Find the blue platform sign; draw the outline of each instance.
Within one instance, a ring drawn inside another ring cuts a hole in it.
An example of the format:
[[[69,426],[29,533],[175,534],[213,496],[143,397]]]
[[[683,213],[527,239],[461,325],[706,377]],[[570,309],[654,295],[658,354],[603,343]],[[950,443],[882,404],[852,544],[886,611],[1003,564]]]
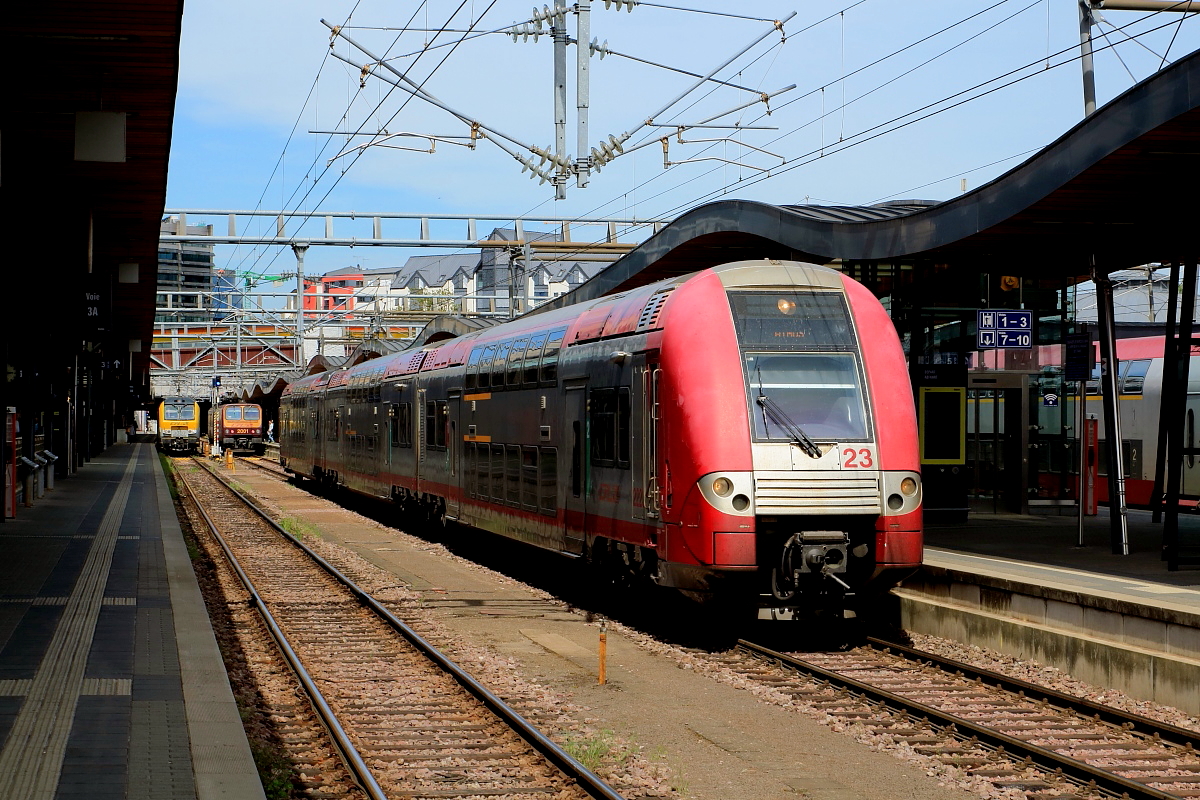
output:
[[[993,309],[977,311],[977,349],[1031,349],[1033,344],[1032,325],[1032,311]]]

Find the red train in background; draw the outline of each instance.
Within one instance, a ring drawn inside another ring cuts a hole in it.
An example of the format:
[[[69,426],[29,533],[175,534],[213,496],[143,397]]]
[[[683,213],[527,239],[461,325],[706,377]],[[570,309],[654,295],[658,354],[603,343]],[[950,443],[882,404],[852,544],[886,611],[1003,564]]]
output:
[[[533,314],[472,334],[297,381],[284,391],[281,406],[281,459],[293,474],[392,500],[410,511],[456,521],[594,563],[625,578],[672,587],[698,600],[755,610],[759,618],[795,618],[819,612],[847,618],[922,562],[922,512],[916,420],[904,355],[888,314],[866,288],[834,270],[796,262],[748,261],[731,263],[570,307]]]
[[[209,440],[211,444],[218,445],[223,451],[228,450],[235,452],[253,452],[260,455],[264,452],[264,417],[261,407],[257,404],[232,402],[219,405],[209,411]]]

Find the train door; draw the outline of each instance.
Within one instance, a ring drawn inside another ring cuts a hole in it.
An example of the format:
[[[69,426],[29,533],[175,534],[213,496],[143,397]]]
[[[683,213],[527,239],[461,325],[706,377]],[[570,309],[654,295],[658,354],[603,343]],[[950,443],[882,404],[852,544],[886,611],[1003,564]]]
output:
[[[587,520],[588,468],[587,402],[586,379],[576,381],[564,382],[566,437],[569,457],[566,461],[566,471],[564,507],[565,511],[565,532],[564,551],[582,554],[586,542]]]
[[[412,414],[413,436],[412,442],[414,458],[414,465],[413,472],[415,483],[415,490],[419,495],[423,490],[422,484],[424,462],[426,451],[424,439],[424,416],[426,389],[418,388],[415,393],[415,400]]]
[[[465,444],[458,433],[461,410],[461,392],[456,390],[448,394],[448,427],[446,444],[449,458],[449,489],[446,493],[446,517],[458,520],[465,481],[463,474],[461,453]]]
[[[631,433],[631,455],[633,460],[630,471],[632,479],[633,517],[640,520],[653,520],[658,518],[657,465],[658,380],[661,372],[655,362],[647,363],[644,356],[636,356],[633,368],[633,387]]]
[[[1188,393],[1186,400],[1182,468],[1183,472],[1180,493],[1182,497],[1192,498],[1200,497],[1200,452],[1197,452],[1197,427],[1200,422],[1200,394]]]

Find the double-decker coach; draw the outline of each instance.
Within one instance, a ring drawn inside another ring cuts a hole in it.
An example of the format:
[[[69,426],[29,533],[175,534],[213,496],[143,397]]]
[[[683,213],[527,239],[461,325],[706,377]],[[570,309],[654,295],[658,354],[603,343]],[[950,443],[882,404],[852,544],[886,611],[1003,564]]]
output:
[[[282,395],[281,455],[287,468],[298,475],[392,500],[408,510],[458,522],[579,558],[628,578],[672,587],[696,599],[757,608],[759,617],[787,618],[821,612],[853,617],[867,594],[887,588],[922,561],[922,517],[916,422],[904,354],[887,313],[867,288],[829,268],[793,262],[749,261],[727,264],[570,307],[530,315],[473,334],[295,382]]]

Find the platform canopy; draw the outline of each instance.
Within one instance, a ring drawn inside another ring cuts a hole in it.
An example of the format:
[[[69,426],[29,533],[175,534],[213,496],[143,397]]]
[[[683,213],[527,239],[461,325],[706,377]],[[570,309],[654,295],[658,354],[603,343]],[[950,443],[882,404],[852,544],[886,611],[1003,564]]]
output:
[[[781,205],[739,200],[717,201],[691,210],[581,287],[542,308],[562,306],[738,259],[787,258],[824,263],[840,261],[944,264],[959,270],[1012,274],[1055,273],[1065,279],[1089,274],[1093,256],[1102,271],[1195,257],[1200,241],[1194,231],[1198,220],[1193,196],[1200,173],[1200,50],[1129,89],[1022,164],[980,188],[942,203],[904,202],[865,207]]]

